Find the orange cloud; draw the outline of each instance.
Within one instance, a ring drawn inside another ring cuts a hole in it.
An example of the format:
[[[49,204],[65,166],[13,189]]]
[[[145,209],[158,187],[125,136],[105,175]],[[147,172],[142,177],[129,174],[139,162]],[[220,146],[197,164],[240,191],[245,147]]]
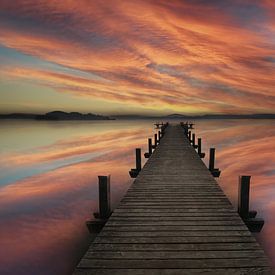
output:
[[[200,1],[148,1],[126,1],[116,0],[111,6],[101,1],[85,2],[59,1],[47,1],[1,2],[0,7],[5,16],[0,23],[0,44],[16,50],[65,67],[90,74],[86,77],[80,77],[74,73],[50,71],[34,68],[26,68],[21,64],[16,68],[2,69],[7,77],[20,78],[51,87],[62,93],[72,93],[76,96],[83,96],[89,98],[98,98],[115,102],[128,102],[161,111],[163,108],[192,113],[230,113],[273,112],[275,99],[273,91],[274,81],[275,53],[272,26],[274,22],[271,16],[274,12],[274,5],[269,1],[258,2],[254,1],[244,3],[240,1],[204,3]]]

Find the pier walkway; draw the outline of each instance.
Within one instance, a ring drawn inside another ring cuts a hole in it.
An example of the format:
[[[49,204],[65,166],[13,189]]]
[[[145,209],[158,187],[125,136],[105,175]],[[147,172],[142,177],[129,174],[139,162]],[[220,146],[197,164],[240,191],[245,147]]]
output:
[[[118,275],[131,274],[135,275],[150,274],[271,274],[268,261],[263,251],[250,232],[188,140],[180,125],[171,125],[166,128],[164,137],[143,168],[117,207],[80,262],[74,274],[107,274]]]

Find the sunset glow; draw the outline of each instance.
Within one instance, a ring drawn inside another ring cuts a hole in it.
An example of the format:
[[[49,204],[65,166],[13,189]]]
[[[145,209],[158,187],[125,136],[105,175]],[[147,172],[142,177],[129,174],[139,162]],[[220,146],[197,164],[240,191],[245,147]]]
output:
[[[165,114],[174,113],[193,114],[216,113],[273,113],[275,108],[274,88],[275,84],[275,6],[272,0],[191,1],[139,0],[125,1],[121,0],[107,1],[74,1],[38,0],[15,1],[3,0],[0,3],[0,92],[2,112],[43,112],[58,109],[69,111],[92,112],[104,114],[122,114],[126,113],[145,114]]]

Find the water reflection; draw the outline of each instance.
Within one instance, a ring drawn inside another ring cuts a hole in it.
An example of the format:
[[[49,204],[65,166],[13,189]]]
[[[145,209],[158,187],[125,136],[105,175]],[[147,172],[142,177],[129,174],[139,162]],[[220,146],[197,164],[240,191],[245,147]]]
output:
[[[60,122],[58,128],[55,123],[38,124],[32,126],[37,132],[33,129],[18,142],[14,149],[7,145],[9,128],[4,124],[6,137],[2,137],[1,166],[0,213],[1,217],[0,224],[1,247],[0,256],[1,260],[0,269],[0,274],[70,274],[82,254],[85,250],[88,237],[85,221],[97,208],[97,175],[112,174],[112,203],[114,207],[128,188],[131,181],[128,175],[129,168],[134,165],[134,148],[141,145],[145,147],[145,138],[152,134],[152,126],[150,122],[140,123],[132,122],[131,124],[123,122],[103,123],[104,127],[95,123],[81,123],[77,125]],[[32,139],[36,140],[40,137],[44,137],[31,148],[29,144]],[[14,175],[20,179],[14,182],[10,182]],[[30,122],[24,122],[27,128],[31,128]],[[11,126],[11,135],[17,133]],[[43,135],[49,135],[50,142]]]
[[[275,126],[275,120],[239,120],[213,121],[196,121],[196,132],[204,139],[206,151],[211,146],[217,147],[217,162],[216,166],[220,168],[222,172],[219,182],[225,192],[229,197],[232,203],[237,206],[238,175],[251,175],[250,208],[258,211],[258,216],[264,218],[265,224],[261,233],[255,235],[264,248],[275,267],[275,219],[273,218],[275,213],[275,205],[274,201],[275,195]]]
[[[112,198],[113,207],[117,204],[131,182],[127,171],[134,166],[134,148],[142,146],[143,152],[146,146],[146,139],[153,134],[152,121],[69,122],[7,122],[0,124],[2,134],[0,138],[1,149],[0,168],[0,215],[1,257],[0,274],[70,274],[78,259],[85,250],[88,235],[84,222],[97,209],[97,175],[111,174]],[[273,185],[275,178],[274,164],[275,160],[274,151],[275,133],[274,122],[267,120],[206,120],[195,122],[197,136],[202,137],[205,151],[211,146],[217,147],[217,165],[222,171],[219,182],[234,204],[236,203],[238,175],[243,174],[252,175],[251,208],[256,209],[266,222],[263,230],[258,237],[275,264],[275,222],[273,218],[275,207],[273,200],[275,193]]]

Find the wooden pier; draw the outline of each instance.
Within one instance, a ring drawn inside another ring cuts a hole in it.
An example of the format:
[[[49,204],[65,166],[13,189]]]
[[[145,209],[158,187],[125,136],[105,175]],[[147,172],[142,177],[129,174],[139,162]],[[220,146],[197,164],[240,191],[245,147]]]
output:
[[[131,274],[135,275],[148,274],[265,274],[271,274],[268,261],[263,251],[221,189],[189,141],[180,125],[169,125],[166,129],[165,134],[156,148],[119,204],[78,265],[74,274],[107,274],[118,275]]]

